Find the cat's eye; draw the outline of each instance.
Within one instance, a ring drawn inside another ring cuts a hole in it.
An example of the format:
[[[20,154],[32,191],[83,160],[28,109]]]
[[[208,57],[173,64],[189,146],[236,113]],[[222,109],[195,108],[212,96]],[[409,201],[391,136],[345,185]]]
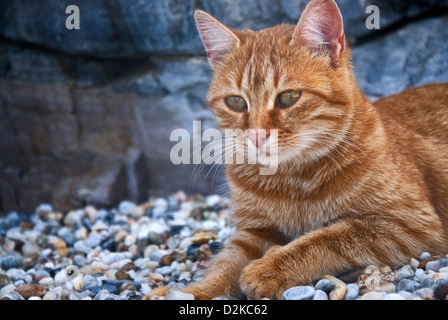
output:
[[[290,91],[284,92],[279,94],[277,98],[277,105],[282,108],[285,108],[290,107],[296,103],[299,99],[301,95],[301,91],[297,90],[293,90],[295,91]]]
[[[226,101],[227,106],[234,110],[239,111],[243,111],[247,109],[247,104],[245,100],[242,97],[238,96],[233,96],[225,98],[225,103]]]

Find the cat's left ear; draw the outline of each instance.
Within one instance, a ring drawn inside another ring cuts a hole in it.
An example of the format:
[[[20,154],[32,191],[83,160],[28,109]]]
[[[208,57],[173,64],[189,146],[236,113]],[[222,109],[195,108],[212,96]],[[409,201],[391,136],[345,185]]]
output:
[[[208,61],[213,69],[220,63],[224,56],[230,53],[240,45],[240,41],[233,31],[224,25],[216,19],[207,13],[201,10],[195,10],[194,16],[199,33],[207,52]]]
[[[311,0],[303,12],[301,17],[295,29],[291,42],[293,44],[307,47],[313,52],[320,54],[326,54],[331,58],[332,64],[337,64],[339,57],[345,49],[345,36],[343,26],[343,19],[335,0]]]

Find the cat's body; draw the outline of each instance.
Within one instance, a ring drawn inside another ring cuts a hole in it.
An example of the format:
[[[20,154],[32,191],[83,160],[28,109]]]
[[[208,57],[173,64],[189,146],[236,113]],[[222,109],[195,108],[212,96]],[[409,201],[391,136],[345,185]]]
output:
[[[208,100],[222,128],[265,129],[269,133],[266,140],[252,137],[252,143],[260,150],[263,144],[279,147],[279,162],[277,172],[272,175],[259,175],[259,165],[227,165],[226,172],[234,205],[236,231],[224,249],[215,259],[203,282],[185,289],[199,299],[207,299],[226,294],[239,296],[243,293],[252,298],[282,298],[283,291],[296,285],[305,285],[325,274],[333,274],[357,267],[403,263],[425,251],[436,253],[448,249],[448,84],[434,85],[414,89],[370,103],[357,86],[350,65],[350,51],[346,46],[342,28],[342,19],[335,3],[330,0],[315,0],[310,3],[296,27],[283,25],[257,32],[247,31],[231,31],[202,11],[197,11],[195,17],[215,75],[210,87]],[[238,96],[238,110],[224,101],[227,96]],[[281,102],[297,95],[301,96],[286,108]],[[272,129],[278,129],[278,143],[273,142],[269,134]],[[149,296],[166,293],[167,287],[153,291]],[[278,100],[285,91],[288,97]]]

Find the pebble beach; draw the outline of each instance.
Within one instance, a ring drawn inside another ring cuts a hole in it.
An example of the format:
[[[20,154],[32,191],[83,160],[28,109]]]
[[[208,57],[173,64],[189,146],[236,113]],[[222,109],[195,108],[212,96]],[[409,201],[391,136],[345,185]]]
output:
[[[154,297],[153,300],[191,300],[195,297],[180,291],[186,286],[201,280],[211,260],[222,248],[233,231],[231,203],[230,199],[217,195],[188,197],[184,192],[180,191],[168,197],[151,198],[142,205],[123,200],[117,208],[105,210],[88,206],[67,212],[58,212],[49,204],[41,204],[29,215],[11,212],[0,218],[0,300],[140,300],[153,289],[163,285],[171,288],[166,297]],[[365,270],[356,270],[340,275],[325,275],[311,285],[291,288],[283,293],[284,300],[448,300],[448,257],[446,252],[433,256],[423,252],[420,256],[410,259],[409,263],[401,266],[374,266]],[[234,301],[233,297],[223,296],[216,299]]]

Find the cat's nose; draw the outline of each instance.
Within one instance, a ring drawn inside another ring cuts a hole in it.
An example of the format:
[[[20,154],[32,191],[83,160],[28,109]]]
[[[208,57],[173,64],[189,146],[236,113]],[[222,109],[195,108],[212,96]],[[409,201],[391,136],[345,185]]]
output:
[[[266,130],[262,129],[250,129],[248,133],[248,137],[255,147],[260,148],[265,144],[268,137],[269,137],[269,133],[266,133]]]

